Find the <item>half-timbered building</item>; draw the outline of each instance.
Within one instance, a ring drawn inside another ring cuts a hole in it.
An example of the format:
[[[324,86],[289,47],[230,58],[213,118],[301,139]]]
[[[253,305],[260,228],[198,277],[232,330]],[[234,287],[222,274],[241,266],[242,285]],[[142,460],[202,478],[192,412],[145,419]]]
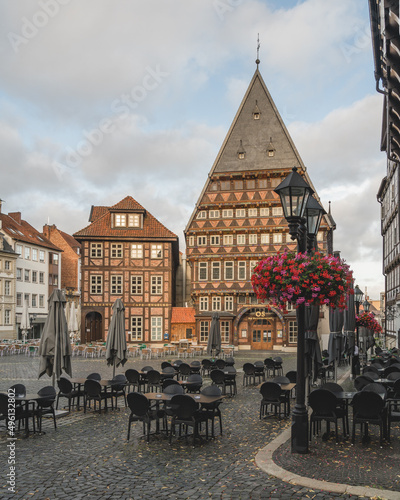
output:
[[[284,315],[275,308],[268,309],[265,304],[259,303],[252,289],[251,278],[253,268],[265,255],[282,251],[286,249],[295,250],[297,244],[290,239],[279,197],[274,190],[295,166],[315,191],[304,164],[270,95],[257,66],[255,73],[219,152],[185,230],[188,263],[191,268],[191,294],[196,313],[196,335],[200,342],[207,342],[212,312],[219,311],[222,342],[232,344],[240,348],[269,349],[295,346],[297,341],[297,327],[294,310]],[[332,233],[335,227],[331,214],[327,214],[323,219],[318,237],[319,250],[332,252]],[[315,198],[321,203],[316,193]]]
[[[147,343],[162,343],[165,334],[170,335],[171,311],[175,303],[175,277],[179,258],[178,237],[170,231],[132,197],[128,196],[112,207],[93,206],[89,219],[90,224],[73,235],[81,244],[82,259],[81,330],[81,342],[88,342],[106,338],[112,314],[112,306],[117,298],[121,298],[125,308],[125,328],[129,333],[128,340]]]

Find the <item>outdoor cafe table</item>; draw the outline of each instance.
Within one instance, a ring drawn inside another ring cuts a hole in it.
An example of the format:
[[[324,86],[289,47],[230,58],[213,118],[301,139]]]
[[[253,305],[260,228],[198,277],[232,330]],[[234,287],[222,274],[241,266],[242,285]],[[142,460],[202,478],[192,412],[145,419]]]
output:
[[[37,393],[26,393],[25,395],[21,394],[15,394],[15,401],[18,401],[24,404],[25,418],[25,426],[24,437],[28,437],[29,433],[29,404],[32,403],[36,406],[37,401],[43,400],[51,398],[51,396],[42,396]]]

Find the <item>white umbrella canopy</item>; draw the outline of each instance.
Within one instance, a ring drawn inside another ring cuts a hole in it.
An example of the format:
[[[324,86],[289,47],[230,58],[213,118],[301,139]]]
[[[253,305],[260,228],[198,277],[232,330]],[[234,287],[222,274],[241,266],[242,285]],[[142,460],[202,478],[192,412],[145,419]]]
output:
[[[71,336],[73,336],[78,330],[79,329],[77,317],[77,313],[74,300],[72,302],[69,307],[68,320],[68,330]]]
[[[25,343],[26,339],[26,336],[28,331],[31,327],[30,322],[28,308],[28,301],[24,300],[22,312],[22,316],[20,326],[22,333],[23,340]]]

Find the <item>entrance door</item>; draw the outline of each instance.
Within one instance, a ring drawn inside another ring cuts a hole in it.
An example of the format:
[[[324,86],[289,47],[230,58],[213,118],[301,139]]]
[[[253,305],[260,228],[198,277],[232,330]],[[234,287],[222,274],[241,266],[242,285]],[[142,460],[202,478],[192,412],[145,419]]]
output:
[[[96,312],[91,312],[86,315],[85,320],[85,326],[84,337],[82,340],[83,343],[88,343],[99,340],[102,340],[102,317],[100,313]]]
[[[271,322],[266,319],[258,319],[252,324],[251,335],[251,339],[252,349],[265,350],[273,350],[273,326]]]

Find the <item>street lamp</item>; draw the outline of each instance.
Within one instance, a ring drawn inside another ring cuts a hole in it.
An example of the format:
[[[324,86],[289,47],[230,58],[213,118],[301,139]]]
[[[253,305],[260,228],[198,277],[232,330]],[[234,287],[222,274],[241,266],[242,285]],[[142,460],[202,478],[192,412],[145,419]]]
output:
[[[323,208],[313,196],[309,196],[306,206],[305,212],[307,232],[307,249],[308,253],[312,253],[314,247],[314,243],[316,239],[320,224],[323,216],[326,212]]]
[[[364,311],[368,313],[370,309],[370,304],[366,298],[365,301],[363,303],[363,307]]]
[[[297,239],[297,248],[298,252],[306,252],[306,233],[314,236],[318,233],[318,228],[321,217],[314,212],[315,208],[312,203],[309,207],[309,218],[306,216],[306,210],[307,202],[312,198],[313,190],[309,185],[297,172],[297,168],[293,167],[292,171],[281,183],[274,191],[280,196],[285,217],[289,225],[289,232],[293,240]],[[296,394],[296,403],[292,413],[291,442],[291,452],[304,454],[309,452],[308,445],[308,414],[305,402],[305,385],[306,380],[305,371],[305,306],[303,302],[296,310],[297,316],[297,371]],[[307,230],[306,226],[308,219],[312,227]]]

